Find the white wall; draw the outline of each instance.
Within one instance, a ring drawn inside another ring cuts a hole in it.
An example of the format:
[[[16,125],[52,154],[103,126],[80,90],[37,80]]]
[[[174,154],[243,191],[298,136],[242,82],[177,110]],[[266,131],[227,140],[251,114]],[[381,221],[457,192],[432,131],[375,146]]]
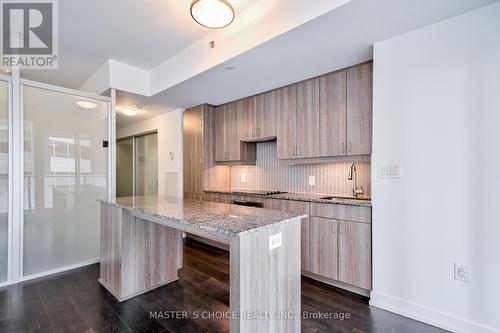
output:
[[[373,193],[373,251],[374,287],[371,304],[457,331],[478,332],[500,332],[500,326],[500,166],[500,2],[478,10],[376,44],[374,51],[374,84]],[[377,177],[377,166],[381,163],[401,163],[402,177],[398,180],[385,180]],[[453,262],[469,264],[471,271],[471,283],[454,281]]]
[[[129,126],[117,129],[117,138],[122,138],[154,130],[158,131],[158,191],[160,195],[165,195],[179,197],[183,197],[183,133],[182,125],[183,117],[183,110],[176,110]],[[166,172],[170,173],[173,172],[178,174],[177,179],[177,186],[174,185],[166,186]],[[170,152],[174,153],[174,158],[170,159]]]

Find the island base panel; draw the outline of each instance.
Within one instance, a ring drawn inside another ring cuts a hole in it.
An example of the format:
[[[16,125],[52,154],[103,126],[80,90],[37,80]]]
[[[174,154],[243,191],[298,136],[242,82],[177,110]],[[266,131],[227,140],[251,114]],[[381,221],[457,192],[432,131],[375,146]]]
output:
[[[232,312],[238,314],[237,319],[231,320],[231,332],[274,332],[299,333],[301,320],[301,296],[300,219],[296,219],[290,223],[278,224],[258,232],[245,234],[231,240],[230,245],[230,307]],[[270,237],[281,233],[281,246],[270,250]],[[251,318],[255,316],[261,319]]]
[[[122,301],[139,294],[179,279],[177,273],[182,266],[182,232],[177,230],[130,215],[128,211],[122,208],[110,205],[101,204],[101,262],[100,283],[108,289],[118,300]]]

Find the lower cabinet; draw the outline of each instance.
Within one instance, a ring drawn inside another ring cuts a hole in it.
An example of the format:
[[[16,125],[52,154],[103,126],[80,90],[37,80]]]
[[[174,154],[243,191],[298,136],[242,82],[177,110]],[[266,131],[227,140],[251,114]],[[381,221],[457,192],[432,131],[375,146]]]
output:
[[[339,266],[338,261],[339,257],[337,232],[338,226],[336,220],[314,217],[310,217],[310,227],[309,231],[310,235],[310,267],[309,271],[315,274],[323,276],[334,280],[338,280],[339,274]]]
[[[370,291],[372,287],[371,224],[371,208],[343,205],[311,203],[310,232],[310,249],[311,273]]]

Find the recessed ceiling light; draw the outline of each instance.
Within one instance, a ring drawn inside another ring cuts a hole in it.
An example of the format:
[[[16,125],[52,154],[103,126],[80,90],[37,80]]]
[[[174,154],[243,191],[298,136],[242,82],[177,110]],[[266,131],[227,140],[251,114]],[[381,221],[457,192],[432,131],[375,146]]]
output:
[[[122,113],[127,116],[134,116],[138,114],[139,113],[138,110],[130,108],[125,108],[121,110]]]
[[[224,0],[194,0],[191,5],[190,11],[193,18],[196,22],[205,27],[214,29],[221,28],[225,27],[232,23],[234,19],[234,9],[228,1]]]
[[[231,66],[226,66],[224,67],[225,69],[230,71],[235,69],[235,67]]]
[[[98,105],[95,103],[88,101],[83,100],[79,100],[75,102],[77,103],[76,104],[82,108],[87,109],[93,109],[97,107]]]

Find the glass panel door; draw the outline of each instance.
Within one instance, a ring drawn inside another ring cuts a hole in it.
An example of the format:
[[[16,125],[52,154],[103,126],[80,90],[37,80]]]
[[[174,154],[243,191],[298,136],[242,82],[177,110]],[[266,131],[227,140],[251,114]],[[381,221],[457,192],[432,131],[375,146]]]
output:
[[[135,144],[136,148],[135,153],[135,185],[136,195],[156,195],[158,192],[158,172],[157,141],[157,133],[146,134],[135,138]]]
[[[85,262],[99,258],[100,246],[100,208],[97,198],[107,198],[107,150],[103,146],[103,141],[108,139],[108,102],[85,98],[65,93],[28,86],[23,86],[24,130],[24,212],[23,275],[27,276]],[[76,103],[84,101],[89,103]]]
[[[9,123],[8,119],[9,109],[9,93],[8,82],[4,81],[0,81],[0,282],[4,282],[7,281],[8,275],[8,270],[9,226],[8,220],[9,208],[9,176]]]

